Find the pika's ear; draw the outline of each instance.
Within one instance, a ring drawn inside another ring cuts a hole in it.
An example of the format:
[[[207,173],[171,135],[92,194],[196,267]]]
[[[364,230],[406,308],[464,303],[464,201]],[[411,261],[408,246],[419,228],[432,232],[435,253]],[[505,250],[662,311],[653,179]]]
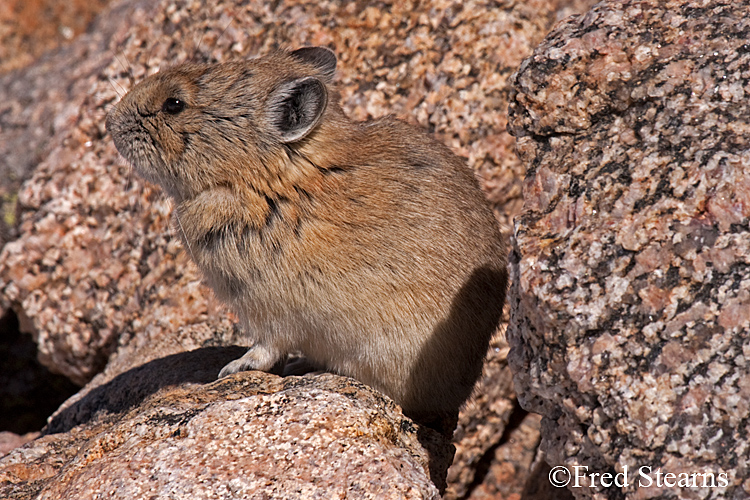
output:
[[[269,111],[271,122],[279,134],[282,142],[287,143],[298,141],[304,138],[319,122],[327,106],[328,100],[328,94],[325,84],[316,77],[303,77],[283,84],[272,94],[269,104]]]
[[[291,52],[291,55],[297,59],[310,64],[320,71],[321,76],[326,78],[330,82],[334,76],[337,62],[335,54],[330,50],[324,47],[304,47]]]

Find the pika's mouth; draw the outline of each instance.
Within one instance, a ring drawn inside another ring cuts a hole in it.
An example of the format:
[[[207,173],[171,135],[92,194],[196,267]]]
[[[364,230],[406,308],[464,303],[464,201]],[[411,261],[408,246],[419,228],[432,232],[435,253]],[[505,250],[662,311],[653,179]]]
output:
[[[115,106],[106,117],[106,129],[111,136],[117,150],[133,167],[141,177],[150,182],[158,184],[171,192],[176,180],[167,175],[167,167],[159,152],[155,141],[139,120],[132,113]]]

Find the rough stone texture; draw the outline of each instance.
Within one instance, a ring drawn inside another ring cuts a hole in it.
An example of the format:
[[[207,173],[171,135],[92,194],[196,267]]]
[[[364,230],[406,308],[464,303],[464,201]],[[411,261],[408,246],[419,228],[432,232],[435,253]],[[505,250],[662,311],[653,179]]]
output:
[[[67,408],[50,423],[45,435],[0,458],[0,497],[16,499],[103,498],[121,499],[170,498],[215,499],[255,498],[274,499],[351,498],[394,499],[431,499],[440,497],[429,476],[431,469],[442,476],[452,457],[451,445],[443,437],[408,420],[391,400],[353,380],[329,374],[283,378],[259,372],[247,372],[206,384],[220,367],[239,352],[236,348],[206,348],[163,358],[121,375]],[[194,365],[201,362],[205,369],[195,370]]]
[[[470,485],[470,493],[466,498],[473,500],[519,499],[524,498],[528,500],[542,500],[535,497],[524,497],[520,494],[524,489],[529,476],[530,469],[536,453],[540,437],[539,429],[541,417],[536,414],[528,413],[517,407],[512,415],[511,421],[506,424],[505,430],[500,441],[489,447],[486,453],[487,457],[476,467],[474,483]],[[489,441],[493,442],[492,435],[488,435]],[[444,497],[449,500],[449,491]]]
[[[553,485],[549,478],[552,470],[549,464],[545,461],[543,452],[539,449],[537,455],[528,472],[526,484],[521,494],[521,500],[575,500],[573,494],[563,485],[558,484]]]
[[[4,0],[0,5],[0,73],[2,73],[25,66],[33,62],[41,55],[49,50],[65,44],[84,32],[92,20],[108,0],[75,0],[64,2],[53,0]]]
[[[242,343],[241,335],[232,327],[232,319],[201,282],[175,237],[169,221],[171,206],[157,189],[144,183],[118,158],[102,123],[109,106],[136,81],[162,67],[189,59],[217,61],[253,55],[277,46],[328,45],[339,55],[338,79],[345,109],[354,118],[365,119],[391,113],[425,127],[465,157],[481,178],[504,228],[520,207],[523,167],[513,152],[513,139],[505,130],[510,75],[557,19],[585,9],[592,1],[509,1],[500,6],[488,1],[375,2],[290,1],[286,2],[205,2],[186,0],[175,2],[113,2],[96,21],[93,31],[35,65],[0,79],[0,174],[17,168],[19,179],[34,173],[18,194],[17,238],[0,253],[0,307],[15,310],[25,331],[34,334],[43,363],[81,384],[92,381],[65,409],[124,372],[147,361],[207,345]],[[504,346],[491,354],[477,399],[463,413],[457,434],[459,450],[452,485],[459,498],[471,497],[472,489],[487,487],[500,496],[501,487],[492,486],[495,458],[506,447],[519,451],[518,474],[534,453],[509,443],[506,427],[514,410]]]
[[[80,120],[79,110],[88,99],[93,83],[110,57],[106,51],[111,37],[134,6],[121,2],[93,23],[90,30],[75,40],[43,55],[31,65],[26,66],[33,56],[37,55],[45,48],[54,46],[61,41],[45,28],[37,30],[37,22],[47,19],[51,10],[60,16],[49,24],[69,28],[72,34],[84,27],[76,25],[104,6],[102,1],[96,0],[84,2],[57,2],[53,0],[10,0],[0,3],[0,246],[17,235],[17,198],[20,185],[29,178],[37,165],[53,151],[60,148],[60,142],[67,139],[74,124]],[[12,66],[20,69],[4,72]],[[81,16],[84,8],[89,14]]]
[[[539,439],[538,424],[536,430],[532,429],[530,439],[519,443],[509,441],[509,434],[514,431],[516,422],[510,422],[514,415],[519,415],[512,384],[512,375],[507,363],[508,346],[503,336],[498,335],[493,341],[476,393],[476,397],[470,400],[460,415],[458,426],[454,434],[456,446],[456,456],[447,476],[448,488],[444,496],[445,500],[464,498],[484,498],[489,493],[494,498],[507,498],[501,494],[509,492],[517,494],[522,490],[526,474],[525,466],[533,459]],[[498,479],[493,472],[501,470],[506,472],[508,468],[519,469],[512,479],[503,473],[502,485],[498,485]],[[511,456],[510,463],[505,463],[503,454]]]
[[[750,252],[750,106],[750,3],[731,1],[603,1],[584,16],[559,24],[515,75],[509,127],[518,140],[518,152],[527,166],[523,213],[516,219],[511,291],[510,360],[522,405],[543,415],[542,446],[551,465],[588,466],[590,472],[621,472],[627,465],[630,485],[624,488],[570,488],[577,498],[747,498],[750,494]],[[652,466],[652,480],[657,469],[675,474],[726,473],[727,487],[639,487],[637,471],[640,466]]]
[[[61,2],[54,0],[6,0],[0,3],[0,248],[15,235],[17,191],[41,158],[55,127],[64,126],[65,120],[49,120],[51,116],[81,101],[86,92],[74,83],[93,66],[80,50],[65,48],[38,59],[43,52],[68,44],[85,29],[93,17],[104,6],[100,0]],[[16,313],[4,310],[0,315],[0,358],[10,360],[0,364],[0,429],[20,433],[40,429],[49,415],[57,406],[80,388],[61,375],[53,374],[37,360],[37,347],[31,335],[20,335]],[[34,61],[33,68],[7,73],[14,68],[20,68]],[[95,36],[106,35],[105,31],[97,28]],[[85,35],[89,42],[93,35]]]

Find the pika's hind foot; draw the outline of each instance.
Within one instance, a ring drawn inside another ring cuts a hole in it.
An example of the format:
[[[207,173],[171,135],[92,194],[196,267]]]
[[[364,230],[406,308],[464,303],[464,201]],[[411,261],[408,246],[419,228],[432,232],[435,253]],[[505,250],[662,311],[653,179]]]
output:
[[[299,376],[311,373],[325,373],[323,367],[315,364],[303,355],[299,354],[290,354],[286,361],[282,371],[282,376]]]

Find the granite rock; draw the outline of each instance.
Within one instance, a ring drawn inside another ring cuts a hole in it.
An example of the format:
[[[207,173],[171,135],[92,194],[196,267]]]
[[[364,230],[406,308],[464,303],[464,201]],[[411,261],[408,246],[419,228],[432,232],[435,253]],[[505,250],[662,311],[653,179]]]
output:
[[[440,494],[430,478],[431,473],[443,477],[452,457],[452,445],[440,434],[412,423],[391,400],[353,380],[329,374],[284,378],[260,372],[246,372],[209,383],[221,365],[238,354],[238,349],[213,347],[162,358],[122,374],[62,411],[52,420],[42,436],[0,458],[0,497],[17,499],[160,498],[221,499],[250,498],[283,499],[339,498],[436,499]],[[205,368],[195,371],[196,362]]]
[[[74,0],[67,2],[59,2],[55,0],[6,0],[0,6],[0,73],[4,73],[33,63],[44,53],[66,44],[87,30],[89,24],[108,0]]]
[[[95,22],[89,23],[95,12],[104,8],[104,2],[100,0],[87,1],[57,2],[53,0],[9,0],[0,4],[0,246],[17,236],[18,215],[17,202],[19,187],[28,180],[39,163],[60,146],[60,142],[69,139],[69,132],[73,124],[80,120],[79,110],[88,100],[92,85],[110,57],[106,51],[111,37],[122,25],[122,19],[127,17],[137,2],[118,2]],[[89,30],[72,40],[67,40],[89,25]]]
[[[534,457],[539,440],[538,425],[528,433],[530,437],[519,446],[509,440],[510,433],[518,431],[517,424],[513,419],[525,412],[519,408],[513,391],[512,376],[507,361],[508,347],[503,335],[498,335],[493,340],[476,393],[460,414],[458,426],[454,434],[456,453],[454,462],[448,472],[448,487],[444,496],[444,500],[453,500],[463,498],[481,498],[490,490],[495,498],[506,498],[498,495],[503,488],[517,495],[522,489],[527,474],[524,465],[528,465]],[[511,476],[505,473],[501,479],[492,473],[504,467],[518,473]],[[503,460],[503,453],[512,456],[512,461]],[[504,483],[498,489],[497,483]]]
[[[571,490],[577,498],[665,498],[738,499],[750,496],[750,173],[750,108],[746,97],[750,87],[750,3],[730,1],[603,1],[583,16],[559,23],[515,74],[508,126],[518,140],[518,153],[527,167],[522,214],[516,219],[511,271],[510,360],[520,401],[527,410],[542,413],[542,446],[550,465],[587,466],[589,473],[628,473],[627,486],[607,488],[597,481]],[[657,471],[676,475],[658,485]]]

